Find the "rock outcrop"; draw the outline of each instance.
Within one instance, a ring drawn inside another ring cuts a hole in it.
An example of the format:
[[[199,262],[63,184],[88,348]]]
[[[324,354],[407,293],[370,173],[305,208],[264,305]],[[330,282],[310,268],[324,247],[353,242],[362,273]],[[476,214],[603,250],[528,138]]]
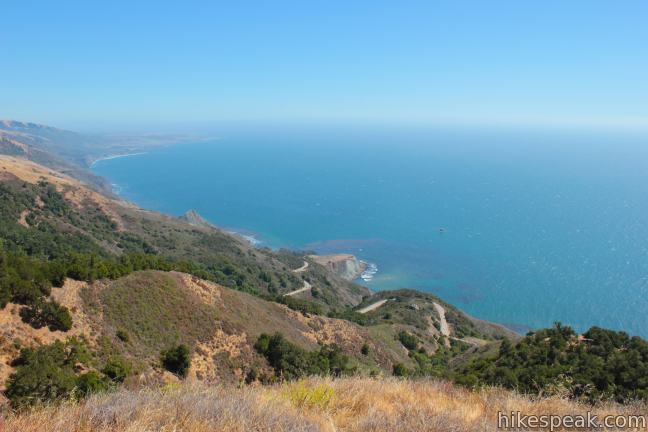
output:
[[[366,264],[358,260],[354,255],[348,254],[336,254],[332,255],[315,255],[309,256],[317,263],[326,267],[331,271],[344,279],[351,281],[357,279],[366,268]]]
[[[208,221],[199,214],[194,210],[189,210],[178,218],[188,223],[193,226],[214,228],[215,226]]]

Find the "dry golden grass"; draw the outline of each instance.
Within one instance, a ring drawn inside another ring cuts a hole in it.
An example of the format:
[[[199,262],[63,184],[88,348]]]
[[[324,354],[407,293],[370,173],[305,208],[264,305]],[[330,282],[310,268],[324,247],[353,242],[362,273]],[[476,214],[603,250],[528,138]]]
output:
[[[87,187],[78,180],[35,163],[24,159],[5,155],[0,155],[0,179],[15,177],[28,183],[37,183],[41,178],[54,185],[59,192],[63,193],[66,199],[75,206],[79,207],[84,203],[91,203],[95,206],[99,207],[108,216],[117,223],[117,230],[123,230],[123,222],[120,215],[121,210],[125,208],[131,209],[136,208],[131,204],[124,201],[119,201],[111,199]],[[18,221],[24,225],[26,224],[26,214]]]
[[[4,426],[6,431],[40,432],[177,431],[416,431],[496,431],[497,411],[520,411],[526,414],[584,415],[589,408],[600,416],[611,414],[647,414],[646,405],[640,404],[626,406],[604,405],[593,408],[558,398],[533,399],[498,389],[471,392],[444,381],[355,378],[333,380],[320,378],[312,378],[292,383],[265,387],[258,386],[239,388],[185,384],[156,389],[146,389],[138,391],[121,390],[111,393],[92,397],[80,403],[68,403],[59,407],[42,408],[35,411],[7,417]]]

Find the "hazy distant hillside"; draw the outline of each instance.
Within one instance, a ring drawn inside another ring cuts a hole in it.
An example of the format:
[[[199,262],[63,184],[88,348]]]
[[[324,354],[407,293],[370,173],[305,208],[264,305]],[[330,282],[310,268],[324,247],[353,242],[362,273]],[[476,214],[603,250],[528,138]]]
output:
[[[106,193],[110,193],[110,186],[106,180],[93,174],[88,168],[95,161],[100,158],[115,155],[144,151],[149,148],[167,144],[198,140],[198,138],[184,135],[163,135],[159,134],[141,135],[89,135],[39,124],[9,120],[0,120],[0,154],[14,155],[23,157],[78,179],[93,187],[100,189]]]
[[[63,159],[71,163],[81,166],[86,166],[91,155],[95,154],[103,147],[107,146],[108,142],[100,137],[82,135],[75,132],[38,124],[7,120],[0,121],[0,133],[9,138],[13,139],[40,151],[44,151]]]
[[[58,155],[58,145],[44,136],[54,134],[50,131],[57,129],[36,125],[30,128],[27,124],[5,121],[0,121],[0,154],[22,157],[57,171],[78,179],[90,186],[110,194],[110,187],[108,182],[80,165],[81,161],[75,156],[67,158]],[[38,135],[25,132],[25,130],[36,131]],[[77,135],[71,132],[62,134]],[[61,138],[63,142],[67,142],[65,138]],[[20,127],[16,125],[26,125]],[[83,153],[75,153],[79,155]]]

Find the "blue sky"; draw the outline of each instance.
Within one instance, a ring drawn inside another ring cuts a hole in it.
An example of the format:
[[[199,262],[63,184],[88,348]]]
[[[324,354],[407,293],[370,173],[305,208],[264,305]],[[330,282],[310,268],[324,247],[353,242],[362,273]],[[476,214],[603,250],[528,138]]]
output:
[[[34,121],[76,129],[197,125],[223,121],[317,121],[475,124],[603,125],[648,128],[648,1],[405,1],[181,1],[40,2],[8,0],[2,4],[0,34],[0,117]]]

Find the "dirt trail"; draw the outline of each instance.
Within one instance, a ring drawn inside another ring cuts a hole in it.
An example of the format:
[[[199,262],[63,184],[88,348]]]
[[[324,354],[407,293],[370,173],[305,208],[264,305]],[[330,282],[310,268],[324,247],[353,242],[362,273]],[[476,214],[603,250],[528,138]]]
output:
[[[374,310],[380,307],[386,303],[390,299],[385,299],[374,303],[359,310],[357,312],[361,314],[365,314],[366,313]]]
[[[284,294],[284,296],[291,296],[310,290],[312,287],[310,283],[306,281],[303,281],[304,283],[303,287],[299,289],[292,291],[288,293]]]
[[[303,272],[307,270],[309,266],[309,263],[306,261],[304,261],[304,264],[300,267],[296,269],[292,270],[295,273],[299,273]]]
[[[440,331],[443,336],[445,336],[444,344],[446,347],[450,347],[450,329],[445,316],[445,309],[439,304],[433,301],[433,305],[439,315],[440,325]]]
[[[302,288],[292,291],[288,293],[284,294],[284,296],[291,296],[307,291],[311,290],[312,287],[310,283],[306,281],[303,281],[304,284]],[[308,262],[304,260],[303,262],[304,264],[300,267],[296,269],[292,270],[292,272],[297,273],[301,273],[307,270],[309,266]]]
[[[449,326],[445,317],[445,309],[439,304],[435,302],[434,301],[433,305],[439,315],[440,321],[440,330],[441,334],[447,337],[451,336],[450,335],[450,331]]]

